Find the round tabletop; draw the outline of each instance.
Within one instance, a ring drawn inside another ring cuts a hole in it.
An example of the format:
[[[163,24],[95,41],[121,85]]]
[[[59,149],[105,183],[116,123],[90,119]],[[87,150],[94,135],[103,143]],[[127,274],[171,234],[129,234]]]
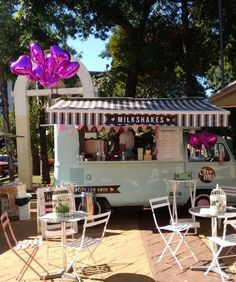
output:
[[[234,207],[226,207],[226,211],[222,213],[223,212],[215,214],[210,207],[211,206],[196,206],[198,207],[193,207],[189,209],[190,214],[191,214],[195,216],[209,218],[215,217],[218,218],[231,218],[236,217],[236,208]]]
[[[39,220],[43,221],[56,223],[69,222],[82,220],[86,217],[87,213],[83,211],[75,211],[68,215],[61,215],[61,216],[56,213],[50,212],[52,213],[48,213],[39,217]]]

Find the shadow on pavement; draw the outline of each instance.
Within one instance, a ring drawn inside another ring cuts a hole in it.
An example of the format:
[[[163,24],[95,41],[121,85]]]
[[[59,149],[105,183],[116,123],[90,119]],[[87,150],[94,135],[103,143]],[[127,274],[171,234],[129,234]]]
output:
[[[154,282],[156,281],[147,276],[139,274],[127,273],[118,273],[120,274],[115,274],[105,279],[104,278],[104,282],[131,282],[129,281],[136,282]]]

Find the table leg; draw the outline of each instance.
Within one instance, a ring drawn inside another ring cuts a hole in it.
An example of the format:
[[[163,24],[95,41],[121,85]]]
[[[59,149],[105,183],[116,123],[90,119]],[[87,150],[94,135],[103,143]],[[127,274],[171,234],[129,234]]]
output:
[[[217,235],[217,217],[212,217],[211,220],[211,235],[212,237],[216,237]],[[214,272],[220,275],[222,273],[225,278],[227,279],[230,277],[222,270],[220,271],[217,266],[218,265],[214,265],[210,270],[212,272]],[[191,270],[195,270],[202,271],[206,272],[210,265],[211,264],[206,264],[208,265],[200,266],[195,266],[191,267]],[[217,252],[217,244],[214,244],[213,246],[214,252]],[[224,267],[224,265],[221,266]]]
[[[44,275],[39,279],[42,280],[49,280],[53,279],[60,278],[62,277],[65,271],[66,267],[66,255],[64,249],[64,245],[66,241],[66,222],[61,222],[61,232],[62,230],[61,239],[61,247],[62,265],[62,270],[58,272],[52,273],[45,275]]]
[[[66,242],[66,222],[62,222],[61,225],[61,232],[62,230],[61,239],[61,244],[62,260],[62,265],[63,269],[66,269],[66,256],[64,248],[64,246]]]
[[[174,221],[174,222],[178,222],[177,204],[176,199],[176,195],[177,185],[178,184],[174,183],[169,184],[172,186],[173,197],[172,204],[172,217]]]

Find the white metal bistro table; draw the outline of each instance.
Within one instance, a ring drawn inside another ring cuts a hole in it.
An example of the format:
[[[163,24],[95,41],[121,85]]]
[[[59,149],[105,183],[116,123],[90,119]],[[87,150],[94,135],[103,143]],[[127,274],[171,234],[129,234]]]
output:
[[[231,218],[236,217],[236,208],[230,207],[226,207],[226,211],[222,213],[213,213],[209,206],[199,206],[197,207],[193,207],[189,209],[190,214],[191,214],[197,217],[210,218],[211,220],[211,236],[213,237],[217,237],[218,233],[217,231],[218,227],[218,219],[220,219]],[[194,266],[190,268],[193,270],[201,270],[205,271],[207,270],[209,265],[205,265],[207,266]],[[214,271],[218,273],[218,268],[214,269],[210,271]],[[226,278],[229,276],[226,274],[224,274],[225,278]],[[218,246],[213,247],[216,249],[217,247]]]
[[[39,220],[54,223],[61,223],[61,237],[62,257],[62,270],[58,272],[45,275],[47,276],[41,276],[41,280],[44,280],[58,278],[62,277],[65,271],[66,267],[66,257],[64,249],[64,245],[66,241],[66,223],[70,222],[84,220],[87,215],[87,213],[82,211],[75,211],[70,214],[65,216],[64,215],[60,216],[58,214],[51,212],[39,217]]]
[[[173,193],[173,204],[172,215],[175,222],[178,222],[177,202],[177,189],[180,184],[187,184],[189,189],[190,198],[191,202],[191,206],[194,207],[195,201],[197,184],[198,180],[190,179],[188,180],[168,180],[169,183]],[[195,222],[195,218],[193,215],[193,219]]]

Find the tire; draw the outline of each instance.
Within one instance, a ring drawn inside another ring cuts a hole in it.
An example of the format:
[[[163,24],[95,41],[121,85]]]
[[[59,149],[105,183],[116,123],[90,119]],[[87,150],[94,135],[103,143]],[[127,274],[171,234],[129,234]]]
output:
[[[210,198],[209,194],[200,194],[196,196],[195,202],[195,206],[209,206],[210,204]]]
[[[111,208],[109,202],[104,198],[98,198],[100,197],[96,198],[94,209],[94,214],[99,214],[105,212]],[[77,200],[76,203],[76,209],[78,210],[82,210],[82,204],[81,200]]]

